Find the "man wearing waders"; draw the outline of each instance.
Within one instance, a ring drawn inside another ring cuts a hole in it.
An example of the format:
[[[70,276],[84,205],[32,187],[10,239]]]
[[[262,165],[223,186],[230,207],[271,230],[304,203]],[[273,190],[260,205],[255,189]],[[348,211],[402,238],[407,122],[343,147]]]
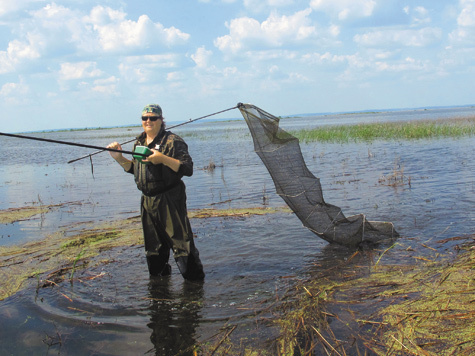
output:
[[[188,147],[182,138],[165,129],[165,125],[161,107],[155,104],[145,106],[142,112],[142,124],[144,132],[138,137],[134,147],[139,146],[145,146],[152,150],[152,154],[140,162],[135,158],[131,161],[127,159],[119,152],[110,152],[111,156],[121,165],[126,172],[134,174],[138,189],[142,191],[141,206],[141,216],[148,269],[151,276],[166,276],[171,274],[171,267],[168,262],[171,249],[180,272],[186,280],[203,280],[205,275],[198,251],[194,244],[193,235],[187,213],[185,185],[181,178],[193,175],[193,163],[188,151]],[[121,144],[114,142],[106,147],[121,150]]]

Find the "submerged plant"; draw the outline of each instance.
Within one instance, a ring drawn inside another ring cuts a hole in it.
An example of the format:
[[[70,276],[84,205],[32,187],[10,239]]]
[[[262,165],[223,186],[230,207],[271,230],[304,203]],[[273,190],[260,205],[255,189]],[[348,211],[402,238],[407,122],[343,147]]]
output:
[[[73,263],[71,272],[70,277],[70,282],[73,283],[73,279],[77,263],[81,258],[84,254],[85,250],[85,248],[83,248],[76,257]]]
[[[405,185],[407,183],[411,187],[411,176],[404,176],[404,166],[399,162],[399,158],[396,158],[393,169],[392,173],[387,175],[382,175],[378,180],[380,184],[394,187],[401,186]]]

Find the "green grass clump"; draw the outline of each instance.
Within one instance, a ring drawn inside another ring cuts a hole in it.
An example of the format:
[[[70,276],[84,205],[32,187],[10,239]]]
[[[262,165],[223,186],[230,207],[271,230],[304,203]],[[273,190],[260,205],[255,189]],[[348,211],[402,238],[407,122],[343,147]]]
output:
[[[116,238],[118,235],[118,233],[114,231],[112,232],[102,232],[98,233],[94,232],[89,234],[84,234],[77,238],[67,242],[62,245],[62,248],[68,248],[72,247],[93,245],[101,241],[108,239]]]
[[[351,142],[366,141],[400,139],[409,140],[435,138],[454,137],[454,138],[475,135],[475,116],[474,118],[445,120],[427,121],[392,122],[335,126],[320,127],[312,129],[306,129],[290,132],[302,142],[324,141],[325,142]]]

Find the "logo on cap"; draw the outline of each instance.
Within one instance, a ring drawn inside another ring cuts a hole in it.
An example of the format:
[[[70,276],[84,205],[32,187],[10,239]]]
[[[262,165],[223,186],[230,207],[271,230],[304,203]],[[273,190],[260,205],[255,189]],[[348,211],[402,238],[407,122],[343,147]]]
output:
[[[158,116],[162,116],[162,110],[160,106],[156,104],[151,104],[146,106],[145,106],[143,110],[142,109],[142,114],[150,113],[154,113],[158,115]]]

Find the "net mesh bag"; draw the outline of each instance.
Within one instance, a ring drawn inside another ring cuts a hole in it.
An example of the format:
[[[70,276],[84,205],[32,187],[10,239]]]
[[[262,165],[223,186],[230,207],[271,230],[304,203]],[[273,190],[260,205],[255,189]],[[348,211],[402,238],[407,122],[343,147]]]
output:
[[[355,248],[363,242],[377,242],[384,239],[393,238],[398,236],[391,222],[383,222],[367,221],[364,214],[345,217],[341,209],[324,201],[322,189],[319,178],[315,177],[308,169],[302,155],[298,139],[279,127],[279,118],[272,115],[253,105],[239,103],[238,107],[248,126],[254,142],[254,150],[261,159],[268,170],[274,182],[277,194],[283,199],[301,221],[305,227],[326,241]]]

